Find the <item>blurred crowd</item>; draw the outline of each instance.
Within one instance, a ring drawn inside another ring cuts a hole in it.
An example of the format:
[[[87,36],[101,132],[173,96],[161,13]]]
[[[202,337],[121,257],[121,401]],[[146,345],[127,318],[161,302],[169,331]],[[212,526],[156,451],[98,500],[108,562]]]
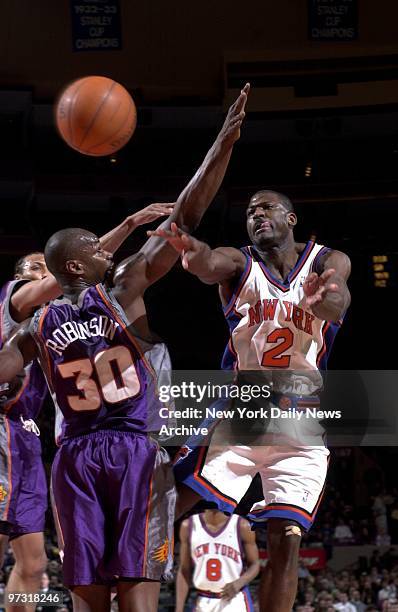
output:
[[[312,573],[304,565],[300,564],[299,573],[299,588],[294,612],[333,612],[337,610],[341,612],[398,612],[398,549],[390,548],[383,554],[376,548],[370,559],[360,558],[355,566],[340,572],[334,572],[328,569]]]

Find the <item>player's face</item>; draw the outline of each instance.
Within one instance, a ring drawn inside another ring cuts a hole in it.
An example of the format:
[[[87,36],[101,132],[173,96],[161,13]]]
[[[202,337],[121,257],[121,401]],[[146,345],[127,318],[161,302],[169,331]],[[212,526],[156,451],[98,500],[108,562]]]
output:
[[[91,284],[96,284],[105,280],[112,273],[114,265],[112,254],[102,248],[100,240],[94,235],[84,238],[84,246],[82,250],[82,260],[85,270],[84,275],[86,280]]]
[[[250,201],[247,210],[247,230],[252,243],[260,248],[267,248],[281,244],[285,238],[292,230],[296,222],[296,217],[294,213],[288,211],[277,195],[271,192],[263,192],[253,196]]]
[[[22,267],[22,271],[14,276],[16,279],[31,280],[40,280],[48,276],[49,272],[47,268],[43,254],[39,253],[35,253],[25,257]]]

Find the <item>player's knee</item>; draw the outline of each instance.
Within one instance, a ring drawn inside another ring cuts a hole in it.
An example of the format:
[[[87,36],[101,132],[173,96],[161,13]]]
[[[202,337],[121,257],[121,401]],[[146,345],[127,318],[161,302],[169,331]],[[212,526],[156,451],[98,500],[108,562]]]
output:
[[[21,559],[17,559],[18,571],[22,578],[32,580],[40,580],[47,567],[47,562],[48,562],[46,554],[44,552],[39,555],[31,556],[24,555]]]

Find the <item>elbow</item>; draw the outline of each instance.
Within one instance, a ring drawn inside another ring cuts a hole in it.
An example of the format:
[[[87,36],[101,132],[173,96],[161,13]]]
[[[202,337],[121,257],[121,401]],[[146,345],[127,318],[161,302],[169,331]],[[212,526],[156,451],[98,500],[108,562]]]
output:
[[[341,298],[340,302],[336,304],[336,308],[335,311],[330,319],[330,321],[334,323],[338,323],[341,322],[345,315],[350,305],[351,301],[350,294],[348,293],[349,294],[345,296],[341,296]]]
[[[181,212],[176,221],[177,226],[185,232],[187,233],[191,233],[195,231],[199,225],[203,215],[197,212],[185,213]]]
[[[187,233],[191,233],[197,229],[204,214],[205,209],[197,197],[190,199],[189,197],[177,203],[175,209],[174,219],[172,219],[177,225],[180,228]]]
[[[260,562],[258,559],[253,565],[253,580],[256,576],[257,577],[260,572]]]

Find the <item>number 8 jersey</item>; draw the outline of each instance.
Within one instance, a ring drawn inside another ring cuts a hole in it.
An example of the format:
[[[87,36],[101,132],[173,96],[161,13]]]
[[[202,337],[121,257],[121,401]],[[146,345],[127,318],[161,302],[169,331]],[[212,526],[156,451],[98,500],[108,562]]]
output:
[[[241,249],[246,257],[246,266],[233,294],[224,311],[230,329],[231,337],[223,358],[223,367],[227,369],[250,370],[274,370],[273,380],[275,385],[278,370],[294,370],[301,373],[312,369],[307,382],[303,381],[302,388],[298,390],[297,385],[288,388],[285,376],[282,391],[309,394],[313,393],[322,386],[321,377],[316,375],[317,370],[326,369],[326,362],[335,336],[342,322],[336,324],[318,319],[306,305],[303,284],[310,273],[317,270],[317,260],[330,249],[310,241],[305,247],[296,264],[284,282],[272,275],[253,245]]]
[[[129,331],[126,315],[110,290],[101,284],[83,291],[76,304],[64,298],[54,301],[36,313],[31,324],[31,332],[39,348],[40,362],[46,376],[48,385],[57,409],[63,416],[56,421],[61,425],[57,441],[103,429],[115,429],[140,433],[146,431],[150,415],[161,407],[156,394],[156,385],[152,369],[146,360],[136,338]]]
[[[235,514],[231,515],[226,522],[217,532],[213,532],[208,529],[203,514],[198,514],[190,517],[189,522],[191,557],[194,565],[193,576],[193,583],[195,588],[201,591],[208,591],[212,593],[219,593],[226,584],[238,579],[243,572],[242,546],[239,532],[240,526],[240,517]]]

